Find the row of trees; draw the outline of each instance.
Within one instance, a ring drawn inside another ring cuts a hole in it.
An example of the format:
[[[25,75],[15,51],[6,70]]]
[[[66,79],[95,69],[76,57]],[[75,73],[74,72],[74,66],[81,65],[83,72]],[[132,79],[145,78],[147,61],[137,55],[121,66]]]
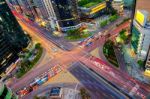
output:
[[[81,28],[67,31],[67,35],[66,38],[70,40],[77,40],[83,38],[85,38],[91,35],[86,29],[81,27]]]
[[[114,66],[119,67],[116,56],[114,50],[114,42],[110,40],[109,40],[104,44],[103,51],[103,52],[105,56],[108,60],[110,63],[114,64]]]
[[[109,21],[112,22],[116,21],[117,20],[119,16],[116,14],[112,16],[110,16]]]
[[[122,29],[116,39],[117,41],[117,43],[121,44],[126,43],[131,39],[131,35],[129,35],[126,29],[123,29],[123,31]]]
[[[81,0],[78,2],[79,6],[83,6],[89,3],[93,3],[91,2],[95,3],[99,3],[103,1],[104,0]]]
[[[75,30],[70,30],[67,32],[67,36],[71,36],[70,37],[72,36],[76,38],[77,38],[81,37],[83,32],[78,29],[73,29]]]
[[[80,94],[82,99],[91,99],[90,95],[89,94],[85,88],[81,88],[80,90]]]
[[[100,25],[101,27],[105,27],[108,23],[108,20],[105,20],[101,22]]]
[[[43,49],[39,43],[35,45],[35,47],[34,52],[36,49],[37,52],[36,53],[32,52],[33,53],[26,51],[30,54],[32,54],[30,56],[28,55],[22,59],[18,65],[19,69],[19,71],[17,73],[17,77],[20,78],[21,77],[27,72],[37,63],[41,56],[43,51]],[[34,54],[35,55],[34,59],[32,61],[28,59]]]
[[[101,22],[100,21],[100,26],[103,27],[104,27],[111,22],[113,22],[117,20],[119,16],[116,14],[111,16],[110,15],[109,19],[105,20]]]

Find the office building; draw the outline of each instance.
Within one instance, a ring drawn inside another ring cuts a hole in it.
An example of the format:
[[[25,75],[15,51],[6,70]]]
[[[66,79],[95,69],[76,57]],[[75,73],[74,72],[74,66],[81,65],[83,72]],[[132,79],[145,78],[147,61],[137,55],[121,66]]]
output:
[[[38,20],[35,21],[41,26],[45,27],[47,30],[50,30],[51,32],[52,28],[51,28],[53,26],[53,24],[50,24],[52,20],[50,20],[49,15],[45,5],[44,5],[44,0],[33,0],[33,2],[39,15],[39,17],[37,18]],[[52,25],[52,26],[51,25]],[[53,29],[54,29],[54,28]]]
[[[95,5],[90,5],[91,1],[89,0],[88,0],[89,2],[84,3],[83,4],[84,0],[79,0],[81,1],[78,1],[79,8],[81,19],[82,17],[85,18],[94,18],[99,16],[103,14],[104,14],[104,13],[106,10],[107,4],[105,0],[101,0],[98,2],[94,1],[97,3],[92,3]]]
[[[36,18],[40,18],[41,16],[41,14],[39,10],[35,5],[33,1],[34,0],[10,0],[10,1],[14,6],[17,12],[21,12],[23,15],[31,20],[36,20]]]
[[[50,22],[52,30],[53,29],[57,28],[63,31],[65,31],[71,29],[78,28],[79,26],[79,19],[77,9],[77,4],[76,0],[43,0],[43,3],[46,9],[48,15],[48,19]]]
[[[35,15],[33,11],[33,10],[29,4],[30,3],[26,0],[12,0],[13,2],[14,7],[20,8],[16,10],[18,11],[19,13],[21,9],[21,13],[26,17],[32,20],[36,19],[35,18]]]
[[[132,35],[132,40],[131,42],[132,48],[135,52],[136,54],[137,52],[137,58],[139,59],[146,60],[146,57],[148,53],[149,45],[150,39],[149,41],[150,36],[148,32],[150,31],[150,14],[149,16],[150,12],[150,8],[149,3],[150,5],[150,0],[132,0],[135,1],[135,13],[133,23],[131,31],[135,33],[132,33],[133,37]]]
[[[134,51],[137,55],[138,60],[144,60],[142,61],[146,60],[146,57],[148,53],[150,42],[150,32],[149,34],[150,28],[149,13],[147,11],[143,10],[137,10],[135,14],[135,17],[133,21],[132,34],[131,46]]]
[[[44,0],[33,0],[34,5],[35,5],[39,12],[38,12],[40,16],[40,18],[44,19],[42,20],[47,20],[48,18],[48,12],[46,11],[46,7],[44,5]]]
[[[113,0],[112,5],[112,6],[116,11],[117,9],[117,13],[121,15],[123,15],[124,5],[124,4],[123,0]]]
[[[5,85],[1,82],[0,83],[0,99],[18,99],[18,97],[13,93],[11,89],[10,89]]]
[[[135,0],[123,0],[124,4],[124,7],[127,8],[132,8],[133,6],[133,4]],[[138,0],[138,1],[139,1],[140,0]]]
[[[145,68],[150,71],[150,45],[149,48],[146,61]]]
[[[24,48],[28,46],[29,41],[27,37],[22,30],[17,21],[13,15],[11,11],[5,1],[6,0],[1,0],[0,3],[0,73],[4,72],[8,66],[18,58],[17,54]]]
[[[13,5],[12,8],[13,8],[19,13],[23,13],[23,10],[21,6],[18,1],[19,0],[8,0],[9,4]]]
[[[141,9],[141,10],[145,10],[150,13],[150,0],[136,0],[136,10]]]

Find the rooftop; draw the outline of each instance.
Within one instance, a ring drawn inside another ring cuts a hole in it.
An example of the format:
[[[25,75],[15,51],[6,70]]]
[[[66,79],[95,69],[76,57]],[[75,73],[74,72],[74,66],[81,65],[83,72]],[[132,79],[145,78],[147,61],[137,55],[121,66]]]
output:
[[[89,8],[98,4],[106,0],[80,0],[79,2],[78,0],[78,4],[80,7],[84,7]]]

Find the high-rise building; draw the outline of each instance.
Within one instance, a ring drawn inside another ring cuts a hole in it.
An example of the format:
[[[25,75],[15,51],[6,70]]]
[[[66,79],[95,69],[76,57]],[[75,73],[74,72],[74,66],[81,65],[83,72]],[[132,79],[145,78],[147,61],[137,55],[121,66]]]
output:
[[[86,2],[83,0],[79,0],[78,3],[79,8],[80,12],[81,19],[82,17],[85,18],[94,18],[104,14],[105,13],[107,9],[109,9],[110,6],[111,8],[111,4],[112,0],[97,0],[99,1],[95,0],[94,1],[90,0],[87,0]]]
[[[35,5],[33,1],[34,0],[9,0],[9,2],[13,3],[14,7],[17,8],[17,11],[20,11],[23,15],[32,20],[36,20],[35,19],[40,17],[41,13],[40,14],[39,10]]]
[[[145,10],[150,13],[150,5],[149,7],[150,3],[150,0],[136,0],[136,10],[141,9],[141,10]]]
[[[48,16],[48,18],[50,22],[51,26],[53,29],[57,28],[63,30],[61,31],[66,31],[66,30],[79,27],[79,22],[77,8],[77,1],[75,0],[43,0],[43,3],[46,9]]]
[[[149,48],[147,58],[145,66],[146,69],[150,71],[150,45]]]
[[[29,43],[29,39],[28,38],[24,33],[19,25],[17,21],[13,15],[11,11],[5,1],[6,0],[0,0],[0,73],[4,72],[8,66],[18,58],[17,54],[24,48],[27,47],[28,43]]]
[[[18,9],[22,11],[22,15],[23,14],[27,17],[33,20],[35,17],[35,16],[31,7],[30,6],[28,1],[26,0],[10,0],[12,1],[14,6],[16,7],[17,6],[21,9]]]
[[[113,0],[112,5],[112,6],[116,11],[117,9],[118,14],[123,15],[124,5],[124,4],[123,0]]]
[[[46,6],[45,8],[43,0],[33,0],[33,2],[36,7],[37,9],[38,7],[40,18],[41,18],[45,20],[48,20],[48,12],[46,10]]]
[[[149,3],[150,5],[150,0],[133,0],[135,4],[135,9],[134,7],[135,11],[134,9],[135,13],[133,23],[131,31],[132,35],[131,46],[134,51],[137,55],[137,58],[144,61],[146,60],[146,56],[147,56],[150,43],[150,32],[149,34],[150,28],[150,8]]]
[[[132,33],[131,46],[134,51],[137,55],[137,58],[140,60],[144,60],[142,61],[146,60],[146,56],[147,56],[150,43],[150,32],[149,34],[150,28],[149,13],[147,11],[143,10],[137,10],[135,16],[134,20],[133,21]]]
[[[18,99],[17,95],[14,94],[11,89],[10,89],[5,85],[1,82],[0,83],[0,99]]]
[[[17,12],[22,13],[23,13],[23,10],[21,6],[18,1],[19,0],[8,0],[9,4],[13,5],[13,7]]]
[[[133,2],[136,0],[123,0],[124,4],[124,7],[128,8],[132,8],[133,4]]]

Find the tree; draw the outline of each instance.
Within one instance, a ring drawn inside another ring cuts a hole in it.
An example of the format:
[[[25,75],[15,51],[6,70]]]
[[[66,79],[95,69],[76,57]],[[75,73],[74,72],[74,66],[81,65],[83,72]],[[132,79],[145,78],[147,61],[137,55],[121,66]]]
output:
[[[117,10],[115,10],[114,7],[111,11],[111,15],[116,15],[117,14]]]
[[[113,42],[109,40],[109,41],[106,42],[104,46],[104,50],[105,48],[104,53],[107,53],[105,54],[109,56],[107,57],[111,56],[114,56],[115,55],[114,52],[113,48],[114,44]],[[109,50],[108,51],[108,49],[109,49]],[[110,49],[111,49],[111,50],[110,51]]]
[[[108,24],[108,20],[105,20],[101,22],[100,25],[102,27],[106,26]]]
[[[25,48],[23,49],[22,50],[23,53],[28,53],[30,51],[26,48]]]
[[[82,36],[83,30],[77,29],[73,29],[75,30],[69,30],[67,33],[68,36],[76,38],[80,38]]]
[[[41,96],[40,99],[47,99],[46,96]]]
[[[32,98],[35,99],[41,99],[36,95]]]
[[[36,49],[40,48],[41,46],[40,42],[39,44],[38,42],[35,46]]]
[[[27,37],[31,40],[32,40],[32,37],[28,34],[26,34]]]
[[[81,88],[80,90],[80,94],[82,98],[83,99],[90,99],[91,98],[89,94],[85,88]]]
[[[120,31],[119,36],[123,41],[126,41],[127,37],[128,38],[126,34],[126,30],[124,29]]]
[[[140,60],[139,59],[137,63],[139,64],[140,68],[142,68],[143,70],[144,66],[144,61]]]
[[[21,69],[25,71],[27,70],[31,63],[29,60],[24,60],[26,61],[22,61],[21,65]]]
[[[118,15],[114,14],[116,15],[111,16],[109,19],[110,22],[112,22],[118,19]]]

